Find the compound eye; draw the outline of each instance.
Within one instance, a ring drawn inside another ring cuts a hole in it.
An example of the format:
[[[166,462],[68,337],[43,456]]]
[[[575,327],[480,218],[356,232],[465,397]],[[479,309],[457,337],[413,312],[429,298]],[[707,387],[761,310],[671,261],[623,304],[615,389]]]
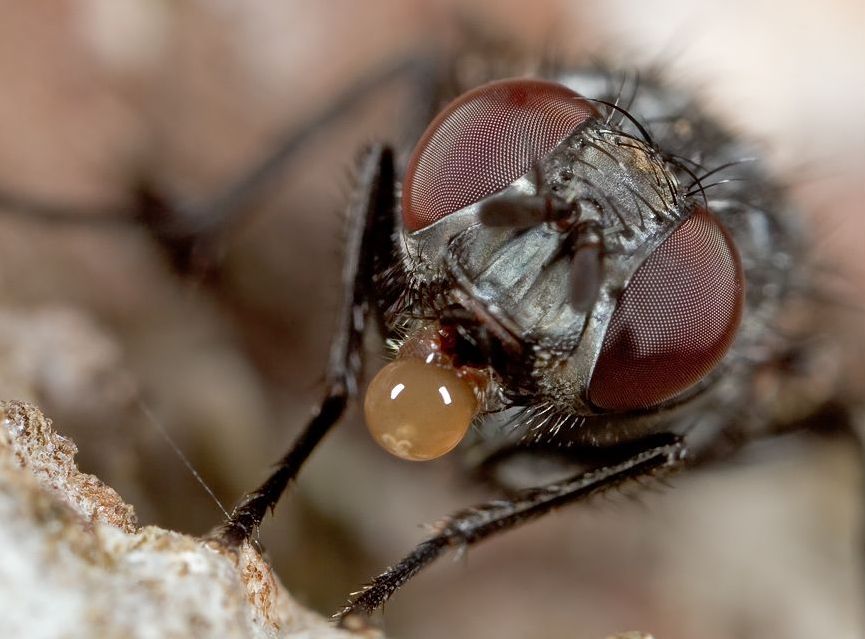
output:
[[[731,238],[708,211],[700,209],[671,234],[639,268],[623,292],[609,324],[589,388],[589,400],[599,408],[610,410],[630,410],[650,408],[674,397],[698,382],[714,369],[729,349],[740,321],[744,299],[744,281],[739,256]]]
[[[445,108],[429,126],[411,156],[405,177],[402,207],[404,226],[409,232],[422,229],[461,209],[502,189],[529,170],[536,161],[548,153],[585,121],[597,114],[589,102],[564,86],[550,82],[526,79],[512,79],[490,83],[462,95]]]

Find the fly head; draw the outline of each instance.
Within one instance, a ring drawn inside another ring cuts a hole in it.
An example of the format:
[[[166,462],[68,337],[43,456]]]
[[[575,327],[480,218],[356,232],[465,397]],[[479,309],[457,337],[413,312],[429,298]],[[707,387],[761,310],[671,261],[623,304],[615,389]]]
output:
[[[492,82],[458,97],[432,122],[411,156],[404,180],[402,202],[401,265],[413,293],[394,318],[406,342],[398,357],[416,357],[416,336],[432,330],[449,333],[448,346],[439,345],[430,362],[484,382],[470,385],[479,399],[477,412],[484,413],[512,406],[553,405],[558,412],[576,416],[657,415],[706,389],[735,338],[744,303],[744,279],[736,245],[702,198],[680,185],[682,169],[656,146],[647,133],[633,135],[607,117],[618,108],[585,98],[561,85],[546,81],[520,79]]]

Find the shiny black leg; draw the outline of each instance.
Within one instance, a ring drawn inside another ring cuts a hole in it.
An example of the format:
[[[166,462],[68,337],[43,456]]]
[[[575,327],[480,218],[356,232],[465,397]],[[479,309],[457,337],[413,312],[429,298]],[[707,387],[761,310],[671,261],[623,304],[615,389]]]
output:
[[[522,490],[505,499],[494,500],[453,514],[440,524],[437,534],[418,545],[409,555],[377,577],[351,598],[349,603],[335,616],[343,626],[352,618],[369,614],[384,604],[394,592],[421,570],[451,548],[463,548],[537,518],[558,507],[622,486],[626,483],[673,472],[684,465],[686,451],[683,441],[675,435],[656,436],[641,450],[613,463],[546,486]]]
[[[275,506],[290,481],[295,478],[303,464],[318,444],[341,417],[349,399],[356,394],[358,379],[362,372],[363,358],[362,340],[373,306],[373,283],[377,257],[391,246],[394,223],[394,178],[393,155],[389,148],[380,146],[367,151],[359,164],[357,197],[349,206],[349,225],[343,274],[343,300],[328,362],[324,397],[311,419],[272,473],[260,486],[243,497],[227,520],[211,532],[211,537],[233,546],[249,539],[268,511]]]
[[[70,205],[43,200],[38,195],[19,193],[8,185],[0,184],[0,214],[57,226],[82,226],[112,230],[144,227],[161,246],[175,271],[181,275],[201,275],[213,269],[217,261],[212,252],[218,238],[243,222],[269,192],[272,186],[284,173],[289,162],[318,135],[349,114],[361,102],[395,81],[405,78],[420,92],[429,90],[430,78],[436,74],[436,61],[429,57],[420,56],[402,58],[372,70],[330,101],[327,106],[306,121],[287,130],[278,137],[265,155],[237,179],[215,194],[201,201],[187,202],[179,201],[143,175],[136,177],[138,181],[130,185],[132,202],[118,206],[101,206],[97,204]]]

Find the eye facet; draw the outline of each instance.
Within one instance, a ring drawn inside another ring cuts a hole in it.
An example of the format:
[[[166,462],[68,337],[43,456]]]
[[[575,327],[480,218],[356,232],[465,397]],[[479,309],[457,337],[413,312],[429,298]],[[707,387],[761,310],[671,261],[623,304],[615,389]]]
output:
[[[512,79],[490,83],[462,95],[444,109],[429,126],[416,147],[409,162],[405,179],[402,207],[404,226],[409,231],[419,230],[470,204],[499,191],[529,170],[534,162],[548,153],[585,121],[597,114],[588,101],[561,85],[545,81],[525,79]]]
[[[744,281],[738,253],[730,237],[709,212],[701,208],[670,235],[638,269],[623,292],[611,319],[589,388],[589,400],[599,408],[610,410],[630,410],[650,408],[676,396],[702,379],[720,362],[732,343],[740,321],[744,299]]]

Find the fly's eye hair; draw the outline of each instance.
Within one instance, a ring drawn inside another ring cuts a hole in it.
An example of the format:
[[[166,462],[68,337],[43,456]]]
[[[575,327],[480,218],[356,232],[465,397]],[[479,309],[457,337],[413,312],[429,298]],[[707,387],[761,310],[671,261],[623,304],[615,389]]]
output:
[[[487,84],[462,95],[445,108],[428,127],[414,151],[407,167],[402,206],[404,227],[410,232],[425,228],[452,213],[499,191],[528,171],[537,160],[549,152],[584,122],[597,114],[593,106],[577,94],[558,83],[527,79],[510,79]]]
[[[744,280],[738,251],[729,235],[707,210],[699,209],[666,239],[642,264],[623,291],[609,324],[589,388],[590,401],[599,408],[610,410],[627,410],[651,408],[674,397],[700,381],[716,367],[733,342],[741,317],[744,299]]]

